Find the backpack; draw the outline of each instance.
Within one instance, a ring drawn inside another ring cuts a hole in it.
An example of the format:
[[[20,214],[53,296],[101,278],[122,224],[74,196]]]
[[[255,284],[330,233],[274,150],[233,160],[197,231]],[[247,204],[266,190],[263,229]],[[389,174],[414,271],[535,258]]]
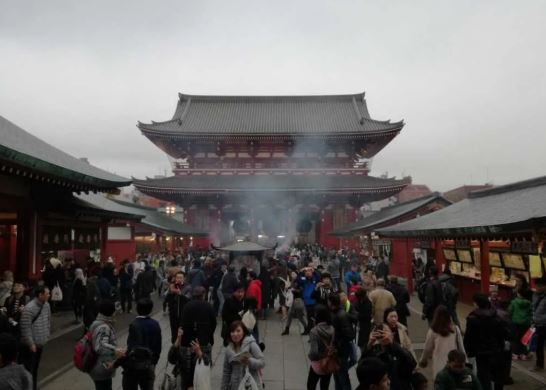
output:
[[[97,353],[95,352],[93,346],[92,333],[89,329],[85,334],[76,344],[74,348],[74,352],[73,357],[74,366],[81,371],[86,373],[90,372],[95,365],[97,360]]]
[[[447,307],[447,308],[452,309],[456,301],[457,301],[458,291],[449,281],[444,281],[440,283],[441,289],[441,303]]]
[[[428,280],[425,278],[423,278],[419,283],[417,288],[417,292],[419,300],[424,304],[426,299],[426,292],[428,285]]]

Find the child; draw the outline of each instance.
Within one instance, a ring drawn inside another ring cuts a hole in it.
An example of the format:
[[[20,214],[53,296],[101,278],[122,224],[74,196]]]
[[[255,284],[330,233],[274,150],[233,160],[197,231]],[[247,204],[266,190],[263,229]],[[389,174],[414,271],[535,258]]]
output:
[[[307,329],[306,312],[304,302],[302,298],[301,291],[297,289],[293,289],[293,294],[294,300],[288,314],[288,317],[285,329],[282,333],[282,335],[288,335],[292,319],[294,318],[298,319],[303,326],[304,326],[304,330]]]

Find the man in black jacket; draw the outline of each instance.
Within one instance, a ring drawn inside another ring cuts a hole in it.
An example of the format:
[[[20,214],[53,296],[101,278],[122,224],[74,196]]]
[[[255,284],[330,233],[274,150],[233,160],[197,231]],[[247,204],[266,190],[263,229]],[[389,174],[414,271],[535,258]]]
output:
[[[427,319],[430,326],[436,309],[439,305],[443,304],[442,299],[442,294],[441,287],[440,283],[438,279],[438,270],[435,266],[431,266],[429,270],[429,275],[430,277],[427,283],[425,297],[425,301],[423,307],[423,314],[422,318]]]
[[[185,284],[185,275],[181,270],[175,274],[173,283],[170,284],[166,300],[169,310],[169,315],[171,334],[171,342],[174,343],[176,339],[178,330],[181,322],[183,310],[185,305],[189,300],[187,294],[189,293],[190,287]]]
[[[468,357],[476,357],[477,375],[482,386],[483,390],[492,390],[492,382],[495,382],[495,390],[501,389],[504,381],[502,370],[497,370],[500,366],[502,357],[505,341],[509,339],[509,331],[506,325],[491,306],[487,295],[480,293],[474,295],[473,300],[477,308],[468,315],[466,322],[466,331],[464,337],[464,346]]]
[[[222,336],[224,340],[224,346],[227,346],[229,338],[228,329],[232,322],[239,320],[241,320],[241,313],[243,313],[245,308],[244,305],[244,300],[245,290],[243,284],[239,284],[234,287],[234,291],[231,297],[230,297],[225,301],[222,312]]]
[[[410,299],[408,291],[405,286],[401,285],[398,280],[397,276],[390,276],[389,281],[390,282],[387,288],[394,296],[396,300],[396,311],[398,315],[398,321],[407,327],[407,318],[410,314],[407,304],[410,302]]]
[[[332,293],[328,298],[328,306],[332,314],[332,324],[335,330],[336,347],[340,361],[340,370],[334,374],[334,378],[336,390],[350,390],[352,389],[348,372],[349,368],[349,361],[352,351],[352,347],[351,343],[355,336],[354,328],[349,317],[346,312],[341,306],[340,297],[338,293]]]
[[[151,312],[153,308],[153,302],[148,298],[142,298],[137,303],[137,311],[138,315],[129,327],[129,333],[127,341],[127,347],[126,358],[123,364],[123,373],[122,386],[123,390],[137,390],[139,386],[141,390],[153,390],[155,378],[155,366],[160,358],[162,344],[161,329],[159,323],[150,317]]]
[[[145,271],[138,274],[134,288],[135,292],[135,296],[137,300],[143,298],[150,298],[150,294],[156,289],[155,282],[155,277],[152,269],[150,265],[146,263],[145,267]]]

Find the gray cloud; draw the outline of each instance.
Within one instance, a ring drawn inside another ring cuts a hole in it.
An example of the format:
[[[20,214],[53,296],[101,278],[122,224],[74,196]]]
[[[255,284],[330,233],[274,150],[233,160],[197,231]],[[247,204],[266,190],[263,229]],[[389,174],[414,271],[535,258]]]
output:
[[[512,2],[438,1],[408,2],[316,1],[184,1],[78,2],[72,1],[2,2],[0,17],[0,114],[24,128],[76,156],[86,156],[97,165],[125,175],[152,176],[169,168],[165,155],[138,133],[136,121],[163,120],[171,118],[179,91],[207,94],[296,94],[349,93],[365,90],[372,117],[379,119],[406,120],[404,132],[374,159],[373,174],[411,174],[416,182],[429,184],[433,189],[444,190],[466,183],[492,180],[499,184],[544,174],[546,134],[542,128],[542,112],[546,96],[545,3],[541,1]]]

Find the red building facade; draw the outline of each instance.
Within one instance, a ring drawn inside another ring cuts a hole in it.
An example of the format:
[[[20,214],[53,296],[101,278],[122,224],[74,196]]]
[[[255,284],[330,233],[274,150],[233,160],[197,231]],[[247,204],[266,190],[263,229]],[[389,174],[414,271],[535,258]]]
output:
[[[404,122],[377,121],[370,117],[363,93],[351,95],[315,96],[201,96],[180,94],[173,118],[163,122],[139,123],[138,127],[144,135],[168,155],[175,176],[163,178],[136,180],[134,184],[141,193],[181,206],[184,210],[186,222],[210,233],[209,240],[217,245],[233,241],[241,235],[252,239],[293,240],[319,243],[333,248],[340,242],[329,234],[332,230],[355,220],[362,204],[395,195],[405,187],[407,181],[369,177],[370,162],[403,128]]]

